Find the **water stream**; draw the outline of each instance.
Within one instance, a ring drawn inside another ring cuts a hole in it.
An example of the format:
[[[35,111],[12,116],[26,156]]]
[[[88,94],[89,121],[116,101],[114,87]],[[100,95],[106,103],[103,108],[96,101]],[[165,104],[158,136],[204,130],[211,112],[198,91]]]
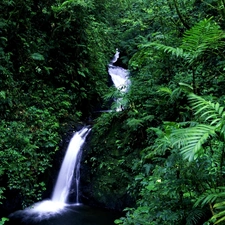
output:
[[[82,129],[74,134],[70,142],[63,160],[55,186],[53,192],[51,199],[41,201],[23,210],[17,211],[9,216],[11,221],[5,223],[8,225],[30,225],[34,224],[43,225],[109,225],[113,225],[115,219],[119,218],[122,214],[114,212],[82,205],[79,200],[80,165],[81,151],[80,151],[91,129],[87,127],[83,127]],[[119,59],[119,52],[117,49],[116,53],[108,66],[108,71],[116,88],[122,93],[126,93],[130,84],[128,71],[113,64]],[[73,178],[76,182],[76,202],[69,205],[67,201],[69,196],[71,185]],[[116,111],[121,111],[124,106],[120,99],[115,99],[118,104]]]
[[[128,70],[118,66],[115,66],[114,63],[116,63],[119,58],[120,53],[117,49],[115,54],[108,66],[108,72],[110,76],[115,87],[120,91],[121,95],[122,95],[128,91],[130,84],[129,74]],[[117,98],[115,100],[117,107],[116,106],[116,111],[120,111],[124,109],[124,103],[123,98]]]
[[[89,133],[91,129],[87,127],[83,127],[80,131],[76,132],[71,139],[65,155],[60,169],[56,184],[53,191],[52,198],[48,200],[44,200],[33,205],[23,210],[14,213],[9,216],[12,218],[21,218],[24,222],[28,221],[32,221],[37,222],[44,220],[61,213],[67,211],[70,204],[66,203],[68,198],[73,177],[74,177],[74,169],[75,171],[75,177],[77,185],[76,190],[76,196],[77,201],[73,205],[79,205],[79,171],[80,159],[79,154],[82,147],[85,142],[86,138]]]
[[[75,133],[70,142],[60,170],[56,184],[53,192],[52,199],[53,202],[56,203],[66,204],[70,189],[72,181],[74,177],[74,171],[75,169],[76,189],[76,204],[79,204],[79,188],[80,172],[79,174],[80,168],[80,159],[81,157],[80,150],[85,141],[86,137],[88,134],[90,130],[86,126],[79,131]]]

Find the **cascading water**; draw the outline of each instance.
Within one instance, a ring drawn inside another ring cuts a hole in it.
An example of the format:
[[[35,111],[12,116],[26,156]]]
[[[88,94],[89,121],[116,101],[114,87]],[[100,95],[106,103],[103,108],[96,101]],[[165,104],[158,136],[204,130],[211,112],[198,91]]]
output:
[[[24,210],[16,212],[10,215],[12,223],[8,225],[18,224],[19,225],[32,225],[30,224],[50,225],[54,224],[61,225],[69,225],[73,224],[84,225],[106,225],[104,224],[113,225],[115,219],[120,217],[122,214],[112,214],[112,212],[108,212],[101,210],[99,210],[79,204],[79,191],[80,165],[81,149],[91,129],[85,127],[75,133],[70,142],[60,170],[56,184],[51,199],[40,202]],[[115,86],[122,94],[126,93],[130,85],[129,75],[128,71],[113,64],[119,59],[119,52],[117,49],[116,53],[108,66],[108,72]],[[74,171],[75,171],[76,187],[76,200],[75,204],[67,204],[69,194]],[[118,107],[117,107],[116,111],[121,111],[124,105],[119,101],[122,99],[116,99]],[[55,216],[63,213],[63,216]]]
[[[78,205],[79,201],[79,174],[80,162],[79,151],[85,141],[85,139],[88,134],[90,129],[89,129],[85,127],[84,128],[80,130],[81,131],[75,133],[69,144],[67,151],[62,164],[58,177],[54,190],[52,197],[52,201],[54,202],[58,202],[64,204],[68,201],[67,200],[69,193],[74,172],[74,168],[75,170],[76,187],[77,203]]]
[[[80,203],[79,199],[79,195],[80,179],[80,169],[81,155],[82,157],[81,151],[78,155],[76,169],[75,171],[76,175],[75,174],[76,182],[76,204],[79,205]]]
[[[118,66],[115,66],[114,63],[117,62],[120,53],[119,52],[117,48],[116,51],[116,52],[113,58],[108,66],[108,72],[111,77],[113,83],[116,88],[123,94],[127,92],[130,85],[129,74],[128,70]],[[121,111],[123,108],[122,98],[118,98],[117,100],[116,98],[117,106],[116,111]]]
[[[32,219],[32,221],[37,221],[42,220],[48,218],[65,210],[65,206],[67,206],[67,198],[68,198],[72,181],[74,172],[75,169],[78,176],[76,178],[77,188],[76,186],[77,194],[76,192],[77,198],[76,196],[77,201],[76,204],[79,204],[79,172],[80,160],[81,154],[79,154],[82,147],[91,129],[84,127],[79,131],[75,133],[70,142],[65,155],[57,180],[52,196],[51,200],[46,200],[39,202],[28,208],[24,210],[16,212],[10,215],[13,217],[22,216],[24,221]]]

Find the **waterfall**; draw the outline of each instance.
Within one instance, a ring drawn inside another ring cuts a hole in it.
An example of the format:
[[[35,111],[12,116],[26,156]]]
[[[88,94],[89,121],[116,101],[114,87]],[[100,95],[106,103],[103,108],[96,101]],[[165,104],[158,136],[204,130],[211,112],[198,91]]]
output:
[[[120,52],[119,53],[118,49],[117,47],[116,52],[112,60],[111,60],[110,64],[114,64],[119,58]]]
[[[74,169],[76,177],[75,176],[77,186],[76,189],[76,204],[79,204],[79,189],[80,167],[80,160],[82,155],[80,151],[82,147],[85,142],[86,138],[89,133],[91,129],[87,127],[83,127],[80,131],[76,132],[75,133],[70,141],[70,142],[63,160],[51,199],[42,201],[35,204],[21,211],[18,211],[10,215],[11,217],[22,216],[24,221],[28,220],[37,221],[41,220],[46,219],[65,210],[65,207],[69,204],[67,204],[67,199],[69,195],[71,184],[73,179]]]
[[[69,193],[74,172],[74,168],[75,169],[76,189],[76,196],[77,202],[75,203],[79,203],[79,174],[80,162],[79,151],[85,141],[85,139],[88,134],[90,130],[85,127],[79,131],[75,133],[70,142],[59,173],[52,197],[52,201],[55,202],[66,203]]]
[[[76,203],[77,205],[80,204],[79,198],[79,194],[80,180],[80,169],[81,155],[82,157],[81,151],[78,155],[76,169],[75,171],[76,175],[75,174],[76,182]]]
[[[117,48],[116,51],[116,52],[113,58],[108,66],[108,72],[111,77],[113,83],[116,88],[120,91],[122,95],[127,92],[130,85],[129,74],[128,70],[118,66],[115,66],[114,64],[119,58],[119,52]],[[116,111],[120,111],[122,110],[124,106],[122,102],[122,98],[117,98],[119,99],[116,99],[117,104],[117,108]]]

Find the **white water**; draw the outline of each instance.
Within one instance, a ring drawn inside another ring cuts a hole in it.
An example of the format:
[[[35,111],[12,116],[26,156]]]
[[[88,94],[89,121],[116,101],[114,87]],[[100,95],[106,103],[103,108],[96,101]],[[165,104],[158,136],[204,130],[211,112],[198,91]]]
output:
[[[59,174],[57,180],[52,196],[51,200],[45,200],[37,203],[29,207],[24,210],[15,212],[16,213],[11,214],[12,217],[17,215],[22,216],[25,220],[29,220],[32,218],[33,221],[38,220],[42,220],[50,217],[53,215],[60,213],[64,211],[66,206],[68,206],[67,201],[69,194],[75,168],[76,166],[76,175],[79,176],[75,178],[77,183],[76,192],[77,190],[76,196],[77,194],[76,200],[77,200],[76,204],[79,204],[79,179],[80,175],[79,169],[80,163],[78,155],[80,150],[85,142],[86,138],[90,131],[86,126],[79,131],[75,133],[70,142],[63,160]]]
[[[116,52],[113,58],[108,66],[108,72],[111,77],[112,80],[115,87],[123,94],[127,92],[130,85],[129,74],[128,70],[125,69],[121,67],[113,65],[118,59],[120,54],[117,48],[116,51]],[[123,99],[121,98],[117,98],[119,99],[116,99],[117,106],[116,111],[121,111],[123,108],[124,107],[122,101],[123,103]]]
[[[52,201],[64,204],[68,201],[67,200],[69,193],[74,172],[75,167],[79,164],[78,158],[78,154],[80,149],[85,141],[85,139],[88,133],[88,128],[84,128],[77,132],[76,132],[70,142],[59,173],[52,197]],[[77,201],[78,201],[79,191],[79,187],[78,187],[77,187]],[[79,173],[76,169],[76,173],[79,177]],[[78,186],[79,181],[76,181],[77,185]],[[78,165],[78,169],[79,171],[79,167]]]
[[[118,60],[120,52],[119,53],[118,49],[117,47],[116,52],[113,58],[110,63],[111,64],[113,64]]]

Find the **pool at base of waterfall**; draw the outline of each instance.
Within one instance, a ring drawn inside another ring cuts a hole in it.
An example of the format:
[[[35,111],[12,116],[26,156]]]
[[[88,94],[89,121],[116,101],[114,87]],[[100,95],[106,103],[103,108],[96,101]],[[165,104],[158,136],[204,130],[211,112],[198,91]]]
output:
[[[82,204],[78,205],[74,204],[76,205],[70,205],[66,206],[63,210],[55,214],[48,217],[43,217],[38,219],[33,215],[35,214],[24,214],[24,209],[23,211],[19,211],[11,216],[10,221],[6,222],[5,225],[61,225],[114,225],[114,220],[120,218],[123,214],[110,210],[103,209],[90,207]]]

